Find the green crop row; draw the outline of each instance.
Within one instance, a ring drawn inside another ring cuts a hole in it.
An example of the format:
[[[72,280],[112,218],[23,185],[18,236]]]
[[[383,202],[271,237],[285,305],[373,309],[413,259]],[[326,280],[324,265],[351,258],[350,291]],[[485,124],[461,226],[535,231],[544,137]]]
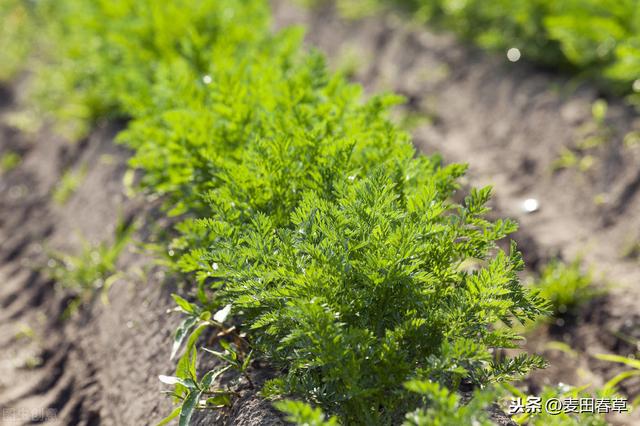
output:
[[[246,333],[247,345],[280,373],[262,389],[267,397],[293,396],[318,405],[345,424],[392,424],[426,400],[438,401],[452,414],[471,419],[471,411],[459,410],[454,393],[461,383],[483,385],[515,378],[545,363],[536,356],[495,357],[500,348],[517,348],[520,337],[511,328],[512,322],[533,319],[547,311],[548,303],[520,283],[517,273],[524,265],[514,245],[505,253],[495,244],[517,228],[510,220],[486,220],[490,188],[474,189],[461,203],[454,200],[465,165],[443,166],[440,157],[417,154],[408,136],[388,120],[388,109],[400,100],[394,96],[376,96],[364,102],[360,88],[327,71],[322,55],[302,50],[300,29],[272,32],[267,2],[257,0],[108,0],[59,0],[54,3],[15,3],[15,8],[27,7],[40,33],[35,42],[41,65],[32,74],[34,90],[47,111],[88,124],[105,117],[126,117],[129,123],[117,140],[132,149],[131,167],[144,171],[140,185],[145,192],[164,197],[166,213],[180,219],[165,249],[171,255],[169,265],[195,282],[184,298],[175,297],[186,318],[176,335],[175,353],[187,342],[175,376],[162,379],[174,385],[182,405],[173,413],[186,425],[194,409],[205,405],[224,406],[232,395],[210,391],[221,370],[211,371],[198,381],[194,365],[196,341],[204,326],[226,329],[230,321]],[[211,351],[244,373],[250,364],[237,343],[223,342],[224,353]],[[412,418],[437,418],[436,413],[418,412]],[[203,402],[200,397],[216,394]]]
[[[640,91],[640,6],[636,0],[407,0],[337,0],[339,8],[347,15],[369,13],[373,10],[391,5],[404,9],[420,20],[453,32],[485,48],[504,51],[513,48],[518,49],[523,58],[547,67],[559,68],[596,80],[609,90],[621,94],[631,94]],[[304,0],[315,4],[320,0]]]

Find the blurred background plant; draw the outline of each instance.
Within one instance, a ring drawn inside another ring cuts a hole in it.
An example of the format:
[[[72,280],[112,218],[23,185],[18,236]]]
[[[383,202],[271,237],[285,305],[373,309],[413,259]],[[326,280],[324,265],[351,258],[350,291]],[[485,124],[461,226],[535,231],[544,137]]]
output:
[[[547,67],[567,71],[580,79],[587,78],[597,81],[603,89],[612,93],[630,95],[633,102],[640,103],[640,9],[635,0],[490,0],[336,0],[339,13],[348,18],[357,18],[379,12],[386,8],[395,7],[408,13],[419,22],[427,22],[433,27],[451,31],[483,48],[505,52],[510,51],[509,60],[516,61],[520,58]],[[299,0],[306,5],[326,3],[326,0]]]
[[[49,251],[50,258],[46,268],[47,273],[63,291],[70,292],[71,300],[64,315],[67,316],[73,313],[80,305],[93,299],[96,295],[100,295],[104,303],[108,303],[108,290],[122,274],[117,271],[118,258],[130,241],[135,227],[133,223],[120,220],[117,224],[112,242],[103,241],[97,244],[92,244],[87,241],[83,241],[83,249],[76,255],[71,254],[60,251]]]
[[[16,152],[12,151],[8,151],[0,155],[0,174],[8,172],[14,169],[20,164],[21,160],[21,156]]]
[[[577,258],[571,262],[567,263],[557,259],[551,261],[543,267],[538,278],[532,282],[531,286],[540,290],[540,295],[551,302],[553,314],[556,317],[568,314],[575,314],[578,308],[582,306],[597,296],[604,294],[605,290],[595,286],[592,272],[583,266],[581,258]]]

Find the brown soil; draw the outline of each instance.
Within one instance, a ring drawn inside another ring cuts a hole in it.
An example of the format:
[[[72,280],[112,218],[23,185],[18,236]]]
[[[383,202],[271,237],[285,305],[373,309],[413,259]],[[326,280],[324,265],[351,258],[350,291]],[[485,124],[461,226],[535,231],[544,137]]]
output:
[[[144,217],[148,224],[140,229],[137,238],[145,241],[150,226],[155,223],[156,210],[149,200],[129,199],[124,195],[122,181],[128,153],[114,144],[113,139],[121,125],[105,124],[98,127],[89,138],[75,144],[51,136],[49,131],[27,136],[6,125],[0,126],[0,154],[9,151],[22,153],[22,162],[18,168],[0,176],[0,345],[0,426],[38,423],[68,425],[153,425],[172,411],[171,400],[162,396],[158,374],[172,374],[175,366],[169,359],[172,336],[179,318],[165,314],[173,305],[170,296],[175,287],[149,259],[141,255],[134,244],[120,256],[119,268],[127,274],[112,286],[106,305],[98,300],[84,306],[69,319],[61,319],[70,299],[59,290],[43,269],[50,250],[78,251],[85,240],[93,244],[112,239],[117,221]],[[255,389],[241,388],[238,400],[229,410],[197,416],[195,424],[273,425],[282,423],[267,403],[257,398]],[[52,191],[65,170],[86,168],[87,173],[78,189],[64,205],[51,202]],[[1,119],[17,110],[10,91],[4,89]],[[259,384],[266,370],[256,369],[254,380]]]
[[[447,35],[435,34],[389,15],[352,22],[343,21],[329,8],[309,12],[278,0],[274,5],[276,26],[298,23],[306,24],[309,43],[328,53],[335,68],[342,65],[347,54],[358,61],[354,77],[369,92],[390,89],[408,97],[404,115],[429,118],[414,128],[416,145],[426,152],[441,152],[446,160],[471,163],[467,182],[473,185],[493,184],[495,214],[513,216],[522,226],[516,237],[532,271],[554,256],[570,259],[579,254],[602,275],[601,282],[611,282],[609,295],[590,304],[574,320],[540,331],[528,341],[529,349],[543,351],[546,340],[564,340],[580,352],[577,359],[546,349],[552,367],[528,381],[533,391],[543,383],[600,384],[620,369],[615,365],[594,361],[590,354],[608,352],[631,354],[637,349],[619,336],[640,337],[640,288],[635,284],[640,274],[639,259],[622,255],[628,245],[640,239],[640,169],[640,148],[623,147],[622,136],[634,126],[634,115],[620,100],[610,99],[607,142],[587,152],[596,160],[587,173],[572,169],[554,172],[552,166],[563,147],[573,147],[585,135],[596,90],[583,86],[569,93],[566,79],[522,63],[510,64],[504,56],[486,54],[462,44]],[[0,140],[0,154],[9,150],[21,152],[23,160],[19,167],[0,176],[0,414],[0,424],[137,425],[154,424],[171,411],[171,402],[161,396],[157,374],[170,374],[174,366],[169,360],[171,336],[179,318],[166,315],[175,286],[132,245],[120,258],[120,268],[128,273],[110,290],[108,306],[96,300],[67,321],[60,318],[69,300],[41,270],[51,249],[77,251],[85,239],[93,243],[110,239],[119,217],[147,220],[136,238],[144,240],[159,214],[148,200],[126,198],[121,184],[128,153],[113,143],[118,124],[98,125],[90,137],[74,145],[44,130],[36,134],[21,133],[7,124],[5,118],[19,108],[11,90],[3,89],[0,94]],[[255,389],[240,387],[241,396],[228,411],[199,415],[196,424],[269,425],[282,423],[268,403],[257,398]],[[59,205],[51,201],[51,194],[65,169],[87,167],[87,175],[67,203]],[[533,215],[521,212],[521,201],[531,197],[539,199],[541,209]],[[268,370],[255,365],[253,374],[258,382],[268,375]],[[629,382],[623,389],[635,397],[640,383]],[[639,418],[627,416],[613,420],[620,424],[634,424]]]

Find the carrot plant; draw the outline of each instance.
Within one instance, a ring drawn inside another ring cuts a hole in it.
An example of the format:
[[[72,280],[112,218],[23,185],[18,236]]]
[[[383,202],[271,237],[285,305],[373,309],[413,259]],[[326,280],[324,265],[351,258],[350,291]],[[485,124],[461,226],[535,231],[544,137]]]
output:
[[[512,401],[515,396],[526,406],[530,399],[536,398],[543,402],[552,399],[562,401],[568,405],[570,401],[576,403],[582,399],[603,399],[609,401],[617,398],[615,383],[611,382],[590,392],[589,385],[574,387],[561,383],[556,386],[545,385],[540,391],[538,397],[533,397],[508,384],[503,385],[507,392],[508,399]],[[519,425],[542,426],[552,425],[557,426],[605,426],[609,424],[606,420],[604,412],[595,410],[591,412],[584,412],[576,413],[569,410],[558,412],[543,410],[529,412],[521,412],[513,416],[513,421]]]
[[[602,87],[619,94],[631,94],[638,103],[640,63],[640,10],[635,0],[496,0],[492,1],[476,0],[455,1],[449,0],[337,0],[338,9],[348,15],[368,14],[390,5],[405,9],[417,19],[448,30],[485,48],[506,52],[510,48],[517,48],[525,59],[546,66],[570,71],[581,77],[587,76],[600,83]],[[320,3],[324,0],[299,0],[308,3]]]
[[[585,269],[580,258],[574,260],[566,263],[556,259],[550,262],[542,268],[539,279],[533,283],[534,288],[539,289],[543,297],[551,303],[552,311],[555,316],[561,316],[564,314],[575,314],[579,308],[594,298],[605,293],[604,289],[595,287],[592,271]]]
[[[419,408],[407,413],[403,419],[398,419],[396,423],[405,426],[429,426],[433,425],[448,426],[470,425],[489,426],[494,424],[489,417],[487,408],[497,396],[497,392],[490,390],[477,390],[464,404],[458,394],[433,382],[427,381],[414,380],[405,383],[405,388],[417,395],[417,404]],[[299,425],[322,426],[336,426],[340,424],[338,418],[334,417],[329,418],[319,409],[299,401],[285,400],[273,404],[284,413],[286,420]]]
[[[421,395],[403,384],[425,382],[426,390],[455,392],[462,383],[481,385],[516,378],[545,363],[537,356],[493,357],[496,349],[517,347],[520,336],[510,328],[513,322],[531,320],[547,311],[547,303],[533,291],[522,286],[517,275],[524,265],[514,245],[505,253],[495,244],[517,228],[510,220],[487,220],[490,188],[473,189],[461,203],[454,200],[465,165],[443,165],[440,157],[417,154],[408,136],[388,119],[388,109],[400,100],[392,94],[363,100],[360,88],[329,72],[320,53],[302,51],[300,30],[271,31],[267,2],[255,0],[213,0],[164,2],[129,0],[96,1],[61,0],[47,13],[54,18],[50,76],[65,77],[60,93],[74,87],[72,99],[57,97],[62,112],[76,111],[81,119],[113,115],[129,116],[129,125],[117,140],[132,149],[131,166],[145,171],[140,186],[149,193],[163,196],[167,214],[179,217],[172,241],[166,241],[171,268],[195,279],[193,303],[176,296],[178,308],[186,317],[176,334],[173,353],[177,355],[184,346],[174,378],[164,379],[176,387],[173,393],[180,405],[173,415],[186,425],[194,408],[207,407],[200,399],[214,389],[215,370],[198,379],[194,368],[199,336],[209,327],[226,336],[232,327],[246,332],[246,349],[225,342],[209,351],[245,375],[250,366],[249,349],[279,371],[278,377],[264,384],[264,397],[298,396],[348,424],[390,424],[420,406]],[[472,272],[461,266],[471,258],[487,266]],[[453,413],[458,405],[444,401]]]

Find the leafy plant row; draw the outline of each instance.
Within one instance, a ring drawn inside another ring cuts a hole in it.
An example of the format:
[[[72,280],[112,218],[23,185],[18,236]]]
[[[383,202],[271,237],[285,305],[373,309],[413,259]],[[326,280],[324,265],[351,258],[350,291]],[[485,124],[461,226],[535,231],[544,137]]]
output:
[[[598,80],[605,87],[617,93],[630,94],[640,91],[640,83],[635,83],[640,75],[640,8],[635,0],[496,0],[492,1],[476,0],[337,0],[338,6],[347,15],[367,13],[372,10],[388,4],[398,5],[408,10],[419,20],[426,21],[449,30],[486,48],[505,51],[511,48],[517,48],[525,59],[550,67],[565,69]]]
[[[474,189],[462,202],[456,194],[465,167],[457,164],[443,166],[440,157],[417,154],[408,136],[389,121],[387,110],[400,100],[390,94],[363,100],[360,88],[327,71],[322,55],[301,49],[301,30],[272,31],[267,2],[255,0],[175,0],[167,3],[150,0],[61,0],[50,3],[15,3],[16,8],[27,8],[41,33],[36,42],[44,65],[34,72],[34,91],[47,111],[88,124],[105,117],[127,117],[128,125],[117,139],[132,150],[131,166],[144,172],[140,184],[147,193],[164,197],[167,214],[180,218],[170,241],[165,242],[170,265],[194,285],[176,300],[186,318],[176,335],[176,352],[186,341],[187,351],[178,363],[177,376],[163,379],[174,386],[182,404],[174,414],[186,425],[194,409],[201,406],[220,370],[211,371],[198,380],[195,370],[195,344],[204,327],[227,327],[231,318],[246,334],[246,344],[281,374],[263,387],[264,397],[294,396],[318,405],[345,424],[392,424],[428,400],[443,406],[451,416],[471,416],[471,409],[459,411],[455,393],[461,384],[483,385],[512,379],[544,364],[538,356],[496,356],[502,348],[517,348],[520,336],[510,328],[513,322],[533,319],[547,311],[547,303],[517,279],[524,264],[514,245],[506,253],[495,244],[517,228],[511,221],[486,219],[491,188]],[[223,341],[224,353],[213,351],[244,372],[249,364],[238,359],[235,344]],[[427,424],[430,414],[420,411],[413,414],[414,424]],[[284,404],[283,408],[301,415],[307,408]],[[210,403],[224,405],[224,398],[215,397]]]

